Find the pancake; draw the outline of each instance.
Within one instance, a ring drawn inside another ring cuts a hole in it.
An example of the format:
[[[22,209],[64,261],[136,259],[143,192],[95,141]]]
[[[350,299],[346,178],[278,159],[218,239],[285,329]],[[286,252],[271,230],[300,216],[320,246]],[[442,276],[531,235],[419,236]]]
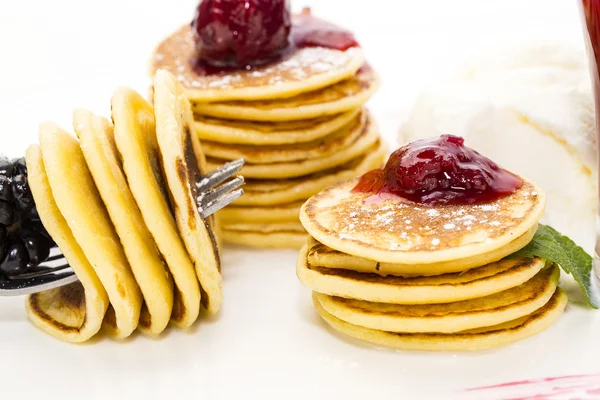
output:
[[[351,160],[363,154],[377,142],[378,142],[380,137],[378,128],[373,120],[369,119],[361,132],[354,142],[350,143],[348,147],[341,149],[338,148],[335,153],[316,158],[308,158],[298,161],[270,163],[268,164],[258,164],[246,163],[240,173],[247,178],[264,179],[279,179],[292,178],[303,176],[333,168],[346,163]],[[208,157],[207,162],[209,170],[214,170],[227,161]]]
[[[505,257],[514,253],[531,242],[537,230],[537,224],[524,234],[506,245],[493,251],[486,253],[461,259],[435,263],[421,264],[399,264],[380,262],[360,257],[354,256],[334,250],[318,242],[311,237],[309,243],[308,261],[312,265],[324,266],[328,268],[344,269],[354,271],[379,274],[380,275],[419,276],[438,275],[446,273],[460,272],[501,260]]]
[[[516,287],[497,293],[469,300],[443,304],[405,305],[378,303],[329,296],[324,294],[315,293],[316,298],[328,313],[348,323],[382,331],[411,333],[428,332],[451,333],[497,325],[529,315],[545,305],[555,292],[560,274],[559,266],[551,266],[542,270],[528,281]]]
[[[108,295],[112,307],[108,309],[104,322],[103,327],[109,334],[118,338],[124,338],[130,335],[138,325],[143,299],[120,242],[93,180],[77,140],[54,124],[46,123],[41,125],[39,134],[40,146],[46,173],[56,204],[89,262],[94,268]]]
[[[328,87],[311,92],[303,93],[296,96],[284,99],[279,98],[250,101],[241,101],[237,100],[220,102],[202,103],[193,102],[194,113],[229,119],[233,119],[257,121],[282,121],[310,119],[342,113],[363,106],[375,92],[379,86],[379,77],[371,67],[365,65],[352,77]]]
[[[523,186],[511,195],[485,204],[475,205],[447,205],[434,208],[397,198],[365,203],[370,194],[350,192],[356,186],[358,179],[337,184],[310,198],[302,207],[300,217],[305,228],[315,239],[333,249],[349,254],[382,262],[405,264],[424,264],[441,262],[477,256],[494,251],[505,246],[537,225],[545,207],[545,196],[539,187],[527,180],[523,180]]]
[[[307,235],[300,222],[281,222],[277,223],[262,224],[258,223],[236,224],[224,224],[222,229],[224,240],[228,243],[260,248],[290,248],[297,249],[301,248],[306,241]]]
[[[559,318],[568,302],[565,292],[558,288],[549,301],[541,308],[529,315],[499,325],[454,333],[407,333],[389,332],[366,328],[344,322],[326,311],[316,297],[313,297],[315,308],[320,315],[332,328],[353,338],[381,346],[402,350],[441,351],[471,351],[498,347],[519,341],[545,330]]]
[[[298,178],[277,180],[267,180],[247,179],[244,188],[244,195],[233,204],[237,205],[246,205],[261,206],[285,204],[305,199],[334,184],[362,174],[372,169],[381,167],[387,158],[387,146],[380,141],[362,155],[344,165],[329,170]]]
[[[349,123],[337,131],[326,137],[310,142],[294,144],[270,146],[262,145],[234,145],[208,141],[203,141],[202,145],[207,156],[227,160],[235,160],[239,158],[244,158],[250,164],[288,163],[311,159],[321,159],[332,156],[339,152],[343,152],[350,148],[359,138],[365,134],[365,126],[372,123],[367,121],[369,114],[365,111],[356,117]]]
[[[44,226],[58,246],[80,281],[63,287],[29,295],[26,300],[26,312],[31,321],[43,331],[61,340],[74,343],[84,342],[94,336],[101,328],[104,316],[109,305],[108,296],[98,276],[75,239],[70,228],[58,208],[54,199],[46,173],[39,145],[31,145],[26,152],[29,185],[36,203],[37,211]]]
[[[304,143],[318,140],[327,136],[340,129],[352,121],[362,109],[358,108],[336,115],[304,120],[288,121],[253,121],[227,120],[205,116],[195,115],[195,126],[200,139],[221,143],[255,145],[272,145]]]
[[[169,269],[174,281],[174,300],[171,320],[175,326],[182,328],[190,327],[197,319],[200,309],[201,296],[199,283],[192,263],[179,233],[171,211],[168,196],[168,190],[164,181],[156,135],[153,108],[138,94],[129,88],[121,88],[114,93],[111,104],[115,141],[130,190],[142,215],[144,221]]]
[[[219,220],[224,224],[231,223],[265,223],[288,222],[298,222],[299,211],[304,201],[298,202],[280,205],[267,206],[263,207],[259,206],[230,206],[226,207],[218,213]]]
[[[140,330],[146,334],[158,335],[166,328],[170,320],[173,304],[173,282],[153,239],[144,222],[140,211],[132,195],[123,172],[114,141],[113,126],[109,121],[84,110],[78,110],[74,113],[73,124],[89,169],[121,242],[124,251],[144,299],[144,305],[139,323]]]
[[[232,99],[247,100],[285,98],[331,85],[354,75],[364,62],[362,50],[353,48],[343,51],[319,47],[297,49],[276,62],[249,70],[227,71],[223,73],[201,76],[196,73],[191,60],[196,52],[190,24],[186,24],[158,45],[153,56],[151,66],[151,74],[155,74],[158,69],[165,69],[176,75],[191,100],[199,102],[231,100]]]
[[[313,291],[333,296],[376,302],[396,304],[424,304],[447,303],[481,297],[500,292],[522,284],[537,274],[546,264],[540,259],[503,260],[464,272],[458,272],[426,277],[403,277],[390,275],[384,276],[372,273],[364,273],[340,269],[333,269],[307,263],[308,247],[306,246],[301,250],[297,263],[297,275],[302,284]]]
[[[161,69],[156,73],[154,81],[154,107],[156,122],[156,135],[164,171],[170,195],[171,204],[179,232],[195,267],[203,294],[202,303],[210,314],[215,314],[220,308],[222,301],[222,282],[218,244],[209,222],[201,217],[196,201],[199,195],[197,185],[201,180],[201,176],[206,173],[206,162],[200,146],[198,137],[193,129],[193,116],[183,88],[172,74]]]

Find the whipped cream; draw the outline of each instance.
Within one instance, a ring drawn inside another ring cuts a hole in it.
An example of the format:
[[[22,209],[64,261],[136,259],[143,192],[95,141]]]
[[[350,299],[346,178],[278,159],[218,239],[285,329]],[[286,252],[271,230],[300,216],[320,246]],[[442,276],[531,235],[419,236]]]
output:
[[[407,122],[401,128],[399,140],[401,144],[421,138],[447,134],[463,136],[467,144],[506,168],[533,180],[545,190],[547,195],[547,208],[543,221],[574,240],[589,252],[593,252],[597,185],[597,158],[592,95],[586,56],[581,44],[552,41],[536,41],[516,44],[502,48],[495,48],[471,62],[447,79],[423,90],[419,96]]]

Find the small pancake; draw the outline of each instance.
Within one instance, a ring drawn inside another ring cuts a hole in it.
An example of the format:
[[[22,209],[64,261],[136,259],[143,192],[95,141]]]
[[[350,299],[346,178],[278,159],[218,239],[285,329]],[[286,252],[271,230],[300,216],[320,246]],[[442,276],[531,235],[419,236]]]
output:
[[[260,206],[285,204],[308,198],[323,189],[336,183],[362,174],[372,169],[381,167],[387,158],[387,146],[380,141],[362,155],[344,165],[333,168],[329,170],[302,177],[291,179],[267,180],[247,179],[244,188],[244,195],[233,204],[237,205],[247,205]]]
[[[267,206],[230,206],[226,207],[218,213],[219,220],[224,224],[231,223],[260,223],[283,222],[299,222],[299,211],[304,201],[286,204]]]
[[[158,335],[166,328],[170,320],[173,306],[173,282],[153,239],[145,223],[126,181],[114,142],[113,126],[109,121],[84,110],[78,110],[74,112],[73,125],[90,171],[121,242],[124,251],[144,299],[144,305],[138,326],[142,332],[152,335]]]
[[[196,52],[190,24],[186,24],[161,43],[156,49],[152,60],[151,73],[155,74],[158,69],[165,69],[176,75],[191,100],[205,102],[237,99],[244,100],[283,98],[328,86],[354,75],[364,62],[364,57],[361,49],[355,47],[345,51],[317,47],[298,49],[288,54],[282,59],[261,67],[256,67],[250,70],[227,71],[219,74],[201,76],[194,72],[193,57]]]
[[[469,300],[442,304],[406,305],[376,303],[330,296],[323,294],[315,293],[316,297],[326,311],[336,317],[351,324],[384,331],[409,333],[428,332],[451,333],[497,325],[529,315],[545,305],[555,292],[560,274],[560,270],[556,265],[545,268],[528,281],[516,287],[494,294]]]
[[[352,77],[328,87],[311,92],[303,93],[296,96],[284,99],[270,99],[251,101],[241,101],[237,100],[221,102],[201,103],[193,103],[194,112],[201,115],[206,115],[228,119],[234,119],[256,121],[278,121],[301,120],[309,119],[338,114],[363,106],[376,91],[379,86],[379,77],[371,67],[365,65]]]
[[[446,273],[461,272],[498,261],[526,246],[533,238],[537,230],[537,225],[505,246],[490,252],[470,257],[443,262],[423,264],[399,264],[380,262],[339,252],[320,243],[311,237],[309,241],[308,261],[312,265],[316,265],[334,269],[344,269],[354,271],[378,274],[384,276],[388,275],[411,276],[423,276],[438,275]]]
[[[73,236],[72,232],[57,206],[50,187],[43,162],[41,151],[39,145],[31,145],[26,152],[26,160],[28,171],[28,180],[36,205],[39,216],[47,231],[60,248],[62,253],[77,276],[79,281],[63,287],[30,295],[26,301],[26,309],[28,316],[35,325],[45,332],[63,341],[74,343],[84,342],[96,334],[101,328],[104,316],[109,305],[108,295],[94,269]]]
[[[242,157],[250,164],[266,164],[281,165],[276,163],[281,163],[285,164],[310,159],[321,159],[335,155],[348,149],[361,137],[366,133],[365,128],[370,118],[366,110],[357,116],[349,123],[337,131],[326,137],[310,142],[294,144],[270,146],[262,145],[233,145],[207,141],[203,141],[203,148],[207,156],[227,160],[234,160]]]
[[[351,193],[359,179],[355,179],[334,185],[309,199],[301,209],[300,219],[310,235],[323,244],[341,252],[382,262],[405,264],[426,264],[460,259],[484,254],[502,248],[537,225],[545,206],[545,196],[539,187],[527,180],[523,180],[523,186],[511,195],[485,204],[465,205],[447,205],[433,208],[396,197],[380,201],[364,202],[371,195],[366,193]]]
[[[190,327],[197,319],[200,309],[201,296],[199,283],[192,263],[179,233],[171,211],[168,196],[168,190],[164,181],[157,142],[153,109],[139,94],[129,88],[121,88],[114,93],[111,102],[112,116],[114,123],[114,137],[130,190],[142,215],[143,219],[167,265],[173,278],[175,286],[174,301],[171,320],[175,326],[182,328]]]
[[[374,121],[370,118],[354,142],[350,143],[348,147],[336,150],[337,152],[317,158],[308,158],[298,161],[270,163],[268,164],[258,164],[246,163],[240,173],[247,178],[262,179],[277,179],[294,178],[309,175],[321,171],[327,170],[346,163],[351,160],[364,154],[380,139],[379,131]],[[227,161],[208,157],[207,162],[209,170],[214,170]]]
[[[407,333],[389,332],[371,329],[347,323],[328,313],[314,295],[313,298],[314,304],[317,311],[321,316],[332,328],[353,338],[381,346],[402,350],[441,351],[472,351],[493,348],[507,345],[534,335],[546,329],[559,318],[567,304],[569,298],[559,287],[549,301],[541,308],[527,316],[495,326],[454,333]]]
[[[128,337],[138,326],[143,299],[120,242],[88,168],[78,141],[70,135],[54,124],[46,123],[41,125],[39,134],[40,146],[46,173],[56,204],[89,262],[94,268],[108,295],[112,306],[105,316],[103,327],[109,334],[118,338]]]
[[[307,235],[300,222],[282,222],[265,224],[255,223],[223,225],[222,229],[224,240],[228,243],[260,248],[288,248],[297,249],[301,248],[306,241]]]
[[[255,121],[227,120],[205,116],[195,115],[195,126],[200,139],[221,143],[255,145],[269,145],[292,144],[311,142],[325,137],[340,129],[352,121],[362,109],[358,108],[336,115],[304,120],[288,121]]]
[[[364,273],[341,269],[332,269],[307,263],[308,249],[306,245],[300,252],[297,264],[297,276],[304,286],[316,292],[334,296],[375,302],[397,304],[424,304],[447,303],[481,297],[500,292],[522,284],[537,274],[546,264],[540,259],[503,260],[464,272],[458,272],[426,277],[403,277],[390,275],[384,276],[372,273]]]
[[[217,314],[222,302],[222,280],[220,268],[220,255],[217,241],[209,222],[201,217],[196,201],[199,195],[197,185],[202,175],[206,173],[206,163],[197,135],[193,129],[193,115],[183,88],[174,76],[163,70],[158,70],[154,80],[154,109],[156,121],[156,135],[161,156],[162,164],[169,190],[171,203],[178,229],[195,267],[203,294],[202,303],[210,314]]]

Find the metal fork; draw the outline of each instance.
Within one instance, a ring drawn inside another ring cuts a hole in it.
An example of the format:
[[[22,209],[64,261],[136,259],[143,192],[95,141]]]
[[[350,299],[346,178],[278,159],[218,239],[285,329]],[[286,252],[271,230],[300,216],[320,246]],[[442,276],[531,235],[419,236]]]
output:
[[[77,281],[78,279],[59,249],[56,247],[51,250],[49,258],[38,266],[29,268],[26,273],[5,278],[0,276],[0,296],[15,296],[31,294],[63,286]],[[197,183],[197,187],[199,195],[196,200],[199,212],[203,218],[207,218],[231,203],[243,195],[243,191],[241,187],[244,183],[244,178],[240,176],[232,177],[244,167],[245,159],[240,159],[227,163],[218,169],[202,177],[201,181]]]

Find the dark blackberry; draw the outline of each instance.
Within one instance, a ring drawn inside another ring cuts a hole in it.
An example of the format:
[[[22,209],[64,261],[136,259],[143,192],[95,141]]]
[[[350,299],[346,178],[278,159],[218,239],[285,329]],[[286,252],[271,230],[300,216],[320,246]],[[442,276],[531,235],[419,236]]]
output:
[[[40,221],[32,194],[28,184],[26,163],[23,158],[10,161],[5,157],[0,156],[0,279],[5,279],[10,276],[22,274],[31,266],[37,266],[48,258],[51,249],[55,244]]]

